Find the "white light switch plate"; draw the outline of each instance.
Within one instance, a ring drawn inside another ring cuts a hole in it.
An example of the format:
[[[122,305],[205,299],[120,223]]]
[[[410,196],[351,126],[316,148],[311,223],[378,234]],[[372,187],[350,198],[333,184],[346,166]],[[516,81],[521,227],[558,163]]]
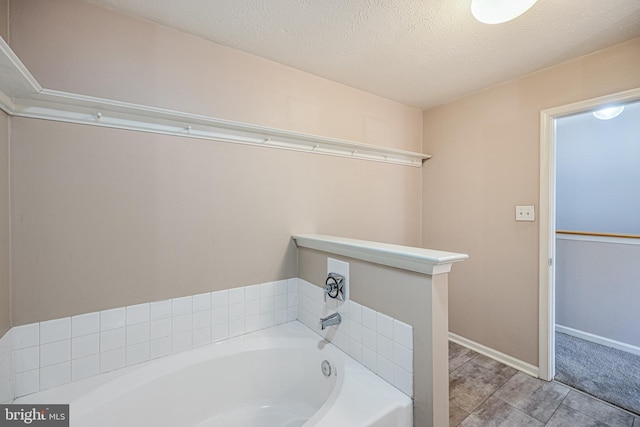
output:
[[[515,219],[517,221],[535,221],[535,213],[534,206],[516,206],[516,210]]]

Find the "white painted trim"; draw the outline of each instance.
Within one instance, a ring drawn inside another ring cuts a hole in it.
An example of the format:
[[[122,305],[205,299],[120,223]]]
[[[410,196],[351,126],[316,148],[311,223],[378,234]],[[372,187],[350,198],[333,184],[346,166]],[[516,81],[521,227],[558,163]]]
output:
[[[243,144],[374,161],[418,167],[431,156],[418,153],[384,147],[266,127],[142,105],[51,90],[44,89],[39,94],[15,97],[12,115],[16,116],[122,129],[223,142]]]
[[[553,119],[576,114],[596,109],[598,107],[602,107],[608,104],[623,104],[633,102],[640,99],[640,87],[603,96],[589,99],[544,110],[542,111]]]
[[[556,332],[562,333],[591,342],[609,347],[637,355],[640,355],[640,347],[608,338],[586,332],[561,325],[555,324]]]
[[[431,156],[420,153],[374,145],[232,121],[178,111],[47,89],[43,89],[5,42],[0,37],[0,69],[4,75],[0,82],[0,108],[9,114],[15,116],[121,129],[230,143],[245,144],[303,152],[418,167]]]
[[[40,92],[42,88],[20,60],[10,48],[6,42],[0,36],[0,69],[2,73],[2,77],[0,80],[0,108],[8,114],[12,114],[13,110],[13,98],[18,95],[23,94],[36,93]]]
[[[620,104],[632,102],[640,99],[640,87],[630,90],[543,110],[540,114],[540,199],[539,262],[539,365],[540,378],[550,380],[554,377],[555,371],[554,351],[555,345],[554,331],[555,321],[555,304],[554,300],[555,286],[554,279],[555,265],[549,266],[549,259],[555,264],[555,237],[556,233],[555,214],[555,119],[566,116],[591,110],[606,104]]]
[[[577,235],[571,234],[557,233],[555,238],[562,240],[580,241],[607,244],[639,245],[640,245],[640,238],[624,238],[620,237],[600,236]]]
[[[555,123],[553,118],[542,110],[540,117],[540,133],[541,137],[540,152],[540,200],[539,219],[540,223],[539,236],[539,349],[539,377],[550,382],[555,376],[555,362],[554,358],[555,338],[554,334],[546,332],[555,324],[555,286],[554,282],[555,240],[555,223]]]
[[[539,371],[537,367],[521,360],[478,343],[453,333],[449,331],[449,340],[472,350],[520,371],[531,376],[538,378],[539,376]]]
[[[449,273],[452,263],[467,260],[469,255],[428,249],[366,241],[325,235],[300,234],[292,236],[298,247],[304,247],[372,262],[379,264],[430,275]]]

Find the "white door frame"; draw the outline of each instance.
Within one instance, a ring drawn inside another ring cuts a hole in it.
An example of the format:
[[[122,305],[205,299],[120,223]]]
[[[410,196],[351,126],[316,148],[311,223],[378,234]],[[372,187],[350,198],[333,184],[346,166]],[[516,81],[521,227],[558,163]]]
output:
[[[562,117],[588,111],[607,104],[621,104],[640,100],[640,88],[625,91],[540,111],[540,187],[539,218],[540,223],[539,236],[539,378],[549,381],[553,380],[555,373],[555,259],[555,237],[556,233],[555,216],[555,188],[556,184],[555,157],[556,150],[555,131],[555,120]]]

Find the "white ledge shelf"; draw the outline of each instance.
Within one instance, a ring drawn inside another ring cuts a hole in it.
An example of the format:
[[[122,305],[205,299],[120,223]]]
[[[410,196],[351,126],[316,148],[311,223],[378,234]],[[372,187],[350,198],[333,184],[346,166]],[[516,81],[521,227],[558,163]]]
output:
[[[0,80],[0,108],[10,115],[15,116],[105,127],[232,143],[245,144],[319,154],[419,167],[432,156],[419,153],[350,141],[266,127],[155,107],[47,89],[42,88],[2,38],[0,38],[0,70],[3,76]]]
[[[468,255],[464,254],[428,249],[389,244],[324,235],[306,234],[300,234],[292,236],[297,246],[327,252],[397,268],[425,274],[432,275],[450,272],[453,263],[468,259]]]

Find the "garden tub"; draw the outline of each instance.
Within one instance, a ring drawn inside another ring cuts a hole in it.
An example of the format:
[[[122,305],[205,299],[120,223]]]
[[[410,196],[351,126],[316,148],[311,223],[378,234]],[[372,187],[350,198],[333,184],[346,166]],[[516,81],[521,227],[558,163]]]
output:
[[[359,427],[412,427],[412,400],[299,322],[295,321],[285,324],[73,383],[18,399],[15,403],[70,403],[71,427],[128,426],[152,426],[297,427],[305,426]]]

